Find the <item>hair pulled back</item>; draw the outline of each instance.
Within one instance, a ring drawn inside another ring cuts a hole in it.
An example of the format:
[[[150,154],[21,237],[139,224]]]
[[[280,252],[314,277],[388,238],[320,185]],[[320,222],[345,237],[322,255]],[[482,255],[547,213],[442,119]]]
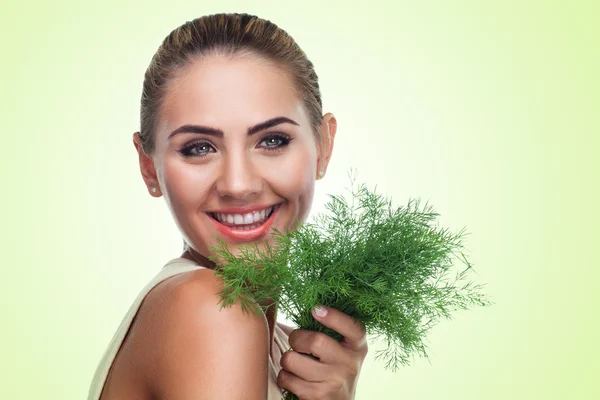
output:
[[[319,139],[319,131],[322,115],[322,104],[318,80],[313,65],[291,36],[271,22],[250,14],[221,13],[199,17],[187,22],[174,30],[166,37],[153,57],[145,73],[141,100],[140,123],[140,135],[142,147],[146,154],[153,154],[155,142],[155,132],[157,121],[160,116],[162,104],[169,85],[179,71],[193,61],[210,54],[221,54],[236,55],[255,54],[286,68],[291,77],[310,120],[312,131]]]

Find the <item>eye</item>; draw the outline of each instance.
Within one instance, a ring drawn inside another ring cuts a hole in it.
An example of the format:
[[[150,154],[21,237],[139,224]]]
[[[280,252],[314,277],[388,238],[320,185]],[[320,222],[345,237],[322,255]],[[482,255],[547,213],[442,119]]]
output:
[[[204,141],[194,142],[187,145],[180,149],[179,152],[182,156],[187,157],[203,157],[210,153],[215,152],[215,148],[208,142]]]
[[[291,141],[292,139],[286,135],[282,134],[273,134],[267,136],[263,138],[259,144],[260,146],[269,151],[273,151],[280,150],[287,146]]]

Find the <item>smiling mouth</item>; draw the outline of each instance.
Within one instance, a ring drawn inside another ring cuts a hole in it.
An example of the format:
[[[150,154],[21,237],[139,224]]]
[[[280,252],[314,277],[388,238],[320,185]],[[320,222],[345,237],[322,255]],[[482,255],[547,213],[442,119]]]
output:
[[[207,212],[208,215],[219,223],[230,228],[238,230],[252,230],[265,224],[279,205],[274,205],[261,210],[257,210],[246,213],[229,213]]]

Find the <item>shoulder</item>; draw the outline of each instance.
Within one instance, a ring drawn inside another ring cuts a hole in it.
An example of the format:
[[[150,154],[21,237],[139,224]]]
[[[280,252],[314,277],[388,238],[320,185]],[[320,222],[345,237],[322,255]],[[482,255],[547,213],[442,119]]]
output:
[[[132,333],[139,356],[140,368],[151,392],[160,399],[164,398],[185,399],[203,395],[209,398],[239,398],[251,393],[257,393],[256,398],[265,398],[268,368],[268,328],[266,318],[262,315],[244,313],[238,303],[226,308],[221,308],[219,293],[223,285],[211,269],[201,269],[180,274],[163,281],[148,293],[141,307]],[[264,374],[257,374],[257,370],[264,370]],[[264,375],[264,382],[256,377]]]

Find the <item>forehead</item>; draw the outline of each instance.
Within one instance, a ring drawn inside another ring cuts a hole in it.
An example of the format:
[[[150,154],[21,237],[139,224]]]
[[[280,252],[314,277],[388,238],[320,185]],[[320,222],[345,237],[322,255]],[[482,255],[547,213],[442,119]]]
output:
[[[183,69],[168,89],[162,107],[162,116],[157,134],[162,134],[184,124],[198,123],[228,131],[245,130],[250,126],[277,116],[285,116],[293,119],[302,126],[307,126],[308,122],[301,102],[288,72],[284,69],[257,57],[251,56],[230,56],[212,55],[191,63]]]

